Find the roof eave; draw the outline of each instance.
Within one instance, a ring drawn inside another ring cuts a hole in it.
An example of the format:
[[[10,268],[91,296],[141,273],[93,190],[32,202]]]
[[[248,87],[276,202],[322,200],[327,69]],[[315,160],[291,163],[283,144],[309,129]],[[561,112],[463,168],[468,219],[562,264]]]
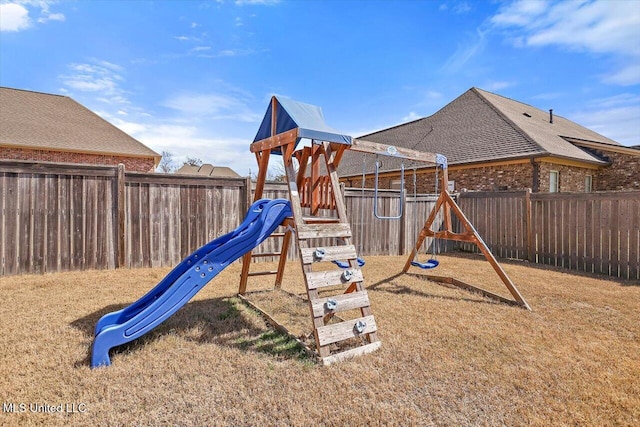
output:
[[[471,161],[448,162],[449,167],[465,165],[471,166],[485,164],[490,165],[493,163],[507,163],[511,161],[516,162],[524,159],[555,158],[579,163],[583,163],[587,165],[603,167],[610,166],[611,162],[602,161],[594,159],[593,161],[582,159],[578,159],[574,157],[554,154],[547,152],[539,152],[530,154],[500,158],[494,158],[478,159]],[[349,178],[361,176],[362,172],[356,174],[340,175],[341,178]],[[381,171],[381,173],[387,173],[400,172],[402,169],[388,169],[390,170]],[[421,167],[417,169],[429,169],[435,167],[432,165]],[[367,172],[369,175],[371,172]]]

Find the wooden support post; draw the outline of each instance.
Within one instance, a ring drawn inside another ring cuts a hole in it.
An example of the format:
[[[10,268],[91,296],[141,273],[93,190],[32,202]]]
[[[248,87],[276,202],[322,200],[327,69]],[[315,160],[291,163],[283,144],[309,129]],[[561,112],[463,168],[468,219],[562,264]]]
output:
[[[125,164],[117,164],[117,170],[116,182],[117,192],[116,200],[117,208],[116,220],[117,226],[116,240],[117,256],[116,261],[117,263],[116,268],[126,268],[125,225],[126,214],[125,207]]]
[[[277,289],[281,289],[282,281],[286,264],[287,259],[287,255],[289,248],[293,231],[291,227],[293,227],[294,223],[291,219],[287,219],[283,224],[287,227],[281,246],[280,256],[278,268],[274,286]]]
[[[321,187],[320,164],[319,162],[322,149],[322,146],[313,143],[311,151],[312,164],[311,165],[310,198],[311,214],[312,216],[317,214],[320,207],[321,197]]]
[[[443,211],[444,217],[444,226],[445,230],[453,231],[452,229],[451,210],[446,201],[443,206],[444,212]],[[452,200],[448,192],[448,169],[443,167],[442,172],[442,178],[441,193],[447,195],[449,200]],[[438,166],[437,164],[436,169],[437,171]]]
[[[258,176],[256,182],[256,188],[254,194],[254,202],[258,200],[262,197],[263,193],[268,170],[268,166],[270,155],[270,150],[263,150],[260,156]]]

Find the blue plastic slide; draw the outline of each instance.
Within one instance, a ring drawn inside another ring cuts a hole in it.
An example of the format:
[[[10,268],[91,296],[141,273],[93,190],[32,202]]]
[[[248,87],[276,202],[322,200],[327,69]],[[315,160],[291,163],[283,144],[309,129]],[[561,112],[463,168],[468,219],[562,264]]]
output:
[[[153,329],[172,315],[185,304],[201,289],[220,272],[234,261],[263,242],[286,218],[292,215],[290,203],[287,199],[262,199],[252,204],[245,219],[237,229],[206,244],[187,257],[150,291],[140,299],[124,309],[107,314],[100,319],[96,325],[92,351],[91,368],[110,365],[109,353],[110,349],[136,339]]]

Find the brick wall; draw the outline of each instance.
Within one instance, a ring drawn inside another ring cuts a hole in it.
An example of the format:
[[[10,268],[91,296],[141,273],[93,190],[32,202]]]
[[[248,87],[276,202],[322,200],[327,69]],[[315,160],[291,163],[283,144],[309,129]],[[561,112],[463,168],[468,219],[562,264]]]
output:
[[[510,165],[490,166],[483,166],[475,168],[458,169],[454,167],[449,170],[449,181],[455,181],[455,191],[493,191],[516,190],[530,188],[535,189],[534,180],[534,166],[530,163],[519,163]],[[549,192],[550,171],[555,171],[559,172],[559,192],[583,192],[585,188],[585,177],[591,174],[593,183],[592,191],[601,189],[595,185],[598,181],[597,171],[573,166],[560,165],[552,163],[542,162],[535,164],[538,170],[537,183],[538,192],[544,193]],[[434,193],[435,189],[434,173],[425,174],[421,173],[417,175],[417,193]],[[409,193],[413,193],[413,181],[412,170],[407,170],[405,177],[405,187]],[[396,177],[380,177],[379,188],[386,189],[391,188],[391,182],[400,178]],[[361,177],[353,177],[345,185],[359,188],[361,184]],[[374,184],[374,178],[367,178],[365,186],[370,189]]]
[[[145,158],[91,154],[67,152],[62,152],[46,150],[37,150],[17,148],[0,147],[0,159],[15,160],[41,161],[67,163],[91,164],[96,165],[116,165],[120,163],[124,164],[127,171],[140,172],[154,172],[154,158]]]
[[[612,162],[612,165],[597,172],[594,178],[594,190],[601,191],[630,190],[636,190],[640,189],[640,151],[635,155],[598,150],[590,150],[600,157]]]
[[[533,175],[531,163],[517,164],[497,166],[489,166],[456,170],[455,168],[449,170],[449,181],[455,181],[455,191],[461,191],[465,189],[469,191],[493,191],[531,188]],[[435,177],[433,173],[419,173],[416,178],[417,188],[417,193],[435,193]],[[409,193],[413,193],[413,170],[407,170],[405,177],[405,187]],[[396,176],[391,178],[387,177],[380,178],[379,188],[387,189],[391,187],[391,182],[400,179]],[[352,177],[346,185],[359,188],[361,184],[361,177]],[[374,184],[374,178],[367,178],[365,186],[370,189]],[[441,173],[438,179],[442,179]]]
[[[541,162],[539,165],[539,192],[545,193],[549,192],[550,184],[550,172],[555,171],[559,173],[558,180],[559,178],[558,189],[559,192],[585,192],[585,179],[587,175],[592,175],[592,190],[595,190],[595,186],[597,170],[588,169],[572,166],[553,164],[554,163]]]
[[[516,164],[496,166],[486,166],[482,167],[456,170],[452,169],[449,173],[449,180],[455,181],[455,187],[456,191],[487,191],[513,190],[531,188],[533,181],[533,166],[529,163],[524,163],[520,164]]]

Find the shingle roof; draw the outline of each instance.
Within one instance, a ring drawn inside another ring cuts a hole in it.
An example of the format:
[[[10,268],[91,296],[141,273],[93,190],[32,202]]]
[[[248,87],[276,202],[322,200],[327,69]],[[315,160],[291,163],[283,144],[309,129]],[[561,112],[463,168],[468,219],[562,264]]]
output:
[[[0,145],[27,148],[139,157],[152,157],[157,161],[160,155],[69,97],[9,88],[0,87]]]
[[[549,114],[529,105],[476,88],[471,88],[431,116],[360,137],[371,141],[446,155],[450,164],[459,164],[513,159],[547,155],[600,164],[606,163],[561,138],[568,137],[619,145],[614,141],[559,116],[555,115],[553,123],[549,123]],[[362,173],[362,159],[360,154],[346,151],[338,171],[343,177]],[[382,170],[397,170],[401,166],[397,158],[382,159],[383,165]]]
[[[210,164],[203,164],[202,166],[184,165],[176,171],[176,174],[182,174],[195,175],[215,177],[236,178],[241,176],[231,169],[232,168],[226,167],[214,166]]]

